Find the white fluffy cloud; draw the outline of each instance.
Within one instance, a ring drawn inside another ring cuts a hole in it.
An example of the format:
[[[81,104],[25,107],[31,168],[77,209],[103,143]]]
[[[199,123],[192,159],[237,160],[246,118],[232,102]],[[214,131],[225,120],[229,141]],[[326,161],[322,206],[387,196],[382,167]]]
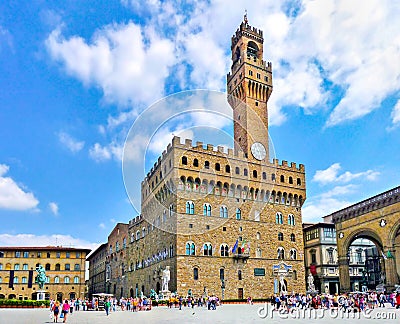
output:
[[[49,205],[49,207],[52,213],[56,216],[58,216],[59,212],[59,209],[58,204],[54,202],[50,202]]]
[[[0,234],[0,246],[36,246],[34,247],[43,246],[60,246],[82,248],[88,248],[93,250],[97,248],[99,244],[76,238],[70,235],[60,234],[45,235],[23,234]]]
[[[313,178],[313,181],[317,182],[323,185],[336,182],[347,183],[353,180],[358,178],[365,179],[369,181],[376,180],[380,173],[377,171],[369,170],[361,172],[356,173],[352,173],[348,171],[344,172],[345,173],[339,174],[341,168],[340,163],[335,163],[331,165],[331,166],[324,170],[317,170]]]
[[[62,36],[61,28],[55,29],[49,36],[46,42],[47,49],[54,60],[62,63],[68,73],[77,78],[87,85],[94,85],[101,88],[105,97],[109,101],[124,105],[131,103],[149,103],[161,97],[164,92],[164,82],[169,73],[169,68],[175,63],[174,48],[172,41],[160,38],[155,30],[151,27],[142,29],[139,25],[130,22],[126,24],[115,24],[106,26],[93,35],[93,39],[89,42],[79,36],[74,36],[67,39]]]
[[[83,141],[78,141],[68,134],[64,132],[59,132],[58,135],[59,140],[61,143],[62,144],[73,153],[74,153],[78,152],[82,150],[85,144],[85,142]]]
[[[22,185],[18,184],[10,177],[5,176],[9,170],[9,166],[4,164],[0,164],[0,209],[19,210],[36,210],[39,202],[32,192],[28,192]]]
[[[123,147],[119,144],[113,142],[109,144],[104,146],[100,145],[102,144],[96,143],[90,148],[89,153],[90,157],[96,161],[97,162],[108,161],[106,160],[114,159],[117,161],[121,161],[122,159],[122,155]]]
[[[398,100],[391,114],[391,119],[392,117],[393,124],[398,125],[400,124],[400,100]]]

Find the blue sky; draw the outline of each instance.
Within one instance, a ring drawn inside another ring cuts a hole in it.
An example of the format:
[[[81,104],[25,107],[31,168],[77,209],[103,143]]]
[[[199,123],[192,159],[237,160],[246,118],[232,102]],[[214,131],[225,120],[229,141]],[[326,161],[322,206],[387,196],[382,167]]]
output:
[[[400,39],[399,4],[392,1],[237,1],[229,3],[229,11],[225,1],[135,1],[114,1],[30,1],[28,5],[2,1],[0,5],[0,174],[0,245],[57,244],[92,247],[105,240],[116,221],[126,222],[137,214],[129,201],[124,185],[121,163],[125,139],[132,124],[145,109],[164,97],[183,90],[202,89],[225,91],[226,75],[230,66],[230,38],[242,20],[245,8],[248,12],[249,23],[264,30],[264,59],[273,63],[274,89],[269,103],[270,133],[278,159],[306,164],[307,200],[303,208],[303,221],[318,221],[322,216],[365,198],[399,185],[400,153]],[[156,158],[170,140],[177,133],[200,140],[192,129],[195,121],[206,123],[209,117],[201,116],[188,123],[178,120],[161,129],[147,152],[146,162]],[[225,121],[214,125],[230,132],[231,125]]]

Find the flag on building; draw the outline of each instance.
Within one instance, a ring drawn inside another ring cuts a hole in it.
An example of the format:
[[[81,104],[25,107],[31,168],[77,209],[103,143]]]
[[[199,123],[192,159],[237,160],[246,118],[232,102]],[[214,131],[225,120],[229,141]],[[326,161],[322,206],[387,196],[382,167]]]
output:
[[[391,252],[390,251],[389,249],[387,253],[387,258],[394,258]]]
[[[236,242],[233,247],[232,249],[232,253],[235,253],[238,246],[238,240],[236,240]]]

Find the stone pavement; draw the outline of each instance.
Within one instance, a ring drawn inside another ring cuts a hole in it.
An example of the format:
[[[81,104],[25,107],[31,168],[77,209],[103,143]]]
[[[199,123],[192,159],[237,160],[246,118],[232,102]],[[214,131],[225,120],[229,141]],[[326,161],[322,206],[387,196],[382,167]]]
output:
[[[155,307],[150,311],[135,312],[119,311],[112,313],[107,317],[104,311],[83,311],[75,312],[67,317],[67,323],[96,323],[100,324],[107,323],[116,323],[120,324],[129,323],[178,323],[182,324],[191,323],[239,323],[241,324],[248,323],[341,323],[345,321],[347,323],[361,323],[365,324],[372,323],[392,324],[399,323],[400,317],[400,311],[390,307],[382,309],[376,309],[369,314],[364,315],[360,314],[345,314],[344,320],[342,314],[325,312],[302,313],[280,314],[275,311],[271,314],[269,305],[265,308],[259,309],[266,304],[256,304],[252,305],[224,305],[219,307],[214,311],[196,307],[194,309],[183,307],[181,311],[177,308],[168,309],[167,307]],[[48,309],[0,309],[0,324],[25,324],[32,323],[36,324],[47,323],[51,323]],[[63,322],[60,318],[58,322]]]

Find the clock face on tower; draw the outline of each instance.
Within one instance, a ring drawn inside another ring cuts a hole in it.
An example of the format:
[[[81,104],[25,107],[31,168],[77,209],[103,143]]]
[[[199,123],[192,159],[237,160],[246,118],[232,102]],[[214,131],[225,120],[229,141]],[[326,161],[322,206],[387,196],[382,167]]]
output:
[[[258,142],[256,142],[252,144],[251,148],[251,152],[254,158],[258,160],[263,160],[266,156],[266,150],[263,144]]]

